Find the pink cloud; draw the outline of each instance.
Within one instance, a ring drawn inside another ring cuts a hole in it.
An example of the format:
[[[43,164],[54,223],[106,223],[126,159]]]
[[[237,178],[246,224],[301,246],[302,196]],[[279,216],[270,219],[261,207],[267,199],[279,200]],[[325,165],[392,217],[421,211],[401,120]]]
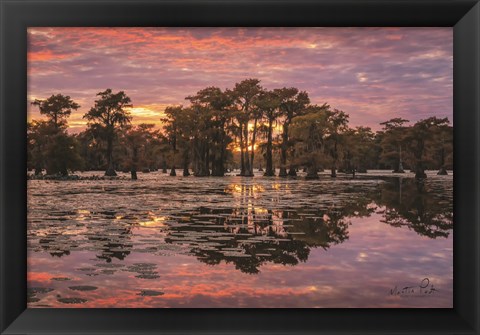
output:
[[[259,78],[264,86],[269,89],[286,86],[294,86],[309,92],[312,102],[317,103],[326,102],[349,113],[352,125],[365,124],[377,130],[379,123],[393,117],[400,116],[414,121],[431,115],[453,117],[453,36],[451,28],[390,28],[29,28],[29,97],[44,98],[55,93],[68,94],[83,105],[71,118],[77,120],[93,105],[95,93],[110,87],[116,90],[125,90],[135,105],[161,105],[186,103],[183,98],[207,86],[232,87],[237,82],[249,77]],[[164,107],[157,107],[159,118],[152,116],[149,120],[157,124]],[[38,112],[29,107],[30,119],[39,117]]]

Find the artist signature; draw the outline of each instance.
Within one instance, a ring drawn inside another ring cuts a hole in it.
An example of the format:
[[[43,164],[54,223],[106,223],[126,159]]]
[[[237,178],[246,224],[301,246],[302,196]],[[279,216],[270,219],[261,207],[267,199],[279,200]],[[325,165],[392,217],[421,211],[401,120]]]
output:
[[[402,287],[400,288],[396,286],[390,290],[390,295],[396,296],[409,297],[419,297],[430,296],[437,293],[438,291],[431,282],[428,278],[424,278],[419,285],[409,286]]]

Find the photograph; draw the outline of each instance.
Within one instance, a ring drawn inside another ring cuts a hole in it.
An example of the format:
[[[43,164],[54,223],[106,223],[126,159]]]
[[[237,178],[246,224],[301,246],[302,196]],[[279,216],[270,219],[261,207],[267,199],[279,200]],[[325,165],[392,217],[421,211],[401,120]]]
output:
[[[27,28],[27,172],[27,308],[453,308],[453,232],[454,182],[453,27],[38,27]]]

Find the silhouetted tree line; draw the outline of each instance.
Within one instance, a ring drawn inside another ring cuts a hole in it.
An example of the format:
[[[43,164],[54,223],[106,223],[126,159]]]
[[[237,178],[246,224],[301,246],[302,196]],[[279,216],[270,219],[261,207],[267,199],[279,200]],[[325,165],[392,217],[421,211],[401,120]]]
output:
[[[161,169],[165,174],[170,168],[170,175],[175,176],[177,168],[183,168],[183,176],[189,176],[191,170],[194,176],[223,176],[227,170],[239,169],[239,176],[252,177],[255,169],[264,170],[264,176],[274,176],[278,167],[280,177],[295,176],[300,168],[307,172],[307,178],[316,179],[320,171],[328,169],[335,178],[338,172],[348,173],[365,172],[369,169],[391,169],[399,174],[410,168],[419,179],[426,178],[425,169],[437,169],[439,174],[447,174],[453,163],[453,129],[447,118],[430,117],[411,124],[406,119],[394,118],[382,123],[383,129],[374,133],[371,128],[362,126],[353,128],[349,126],[349,115],[326,104],[318,105],[311,103],[307,92],[292,87],[268,90],[261,86],[259,79],[246,79],[225,90],[210,86],[186,98],[188,105],[167,106],[160,129],[155,129],[154,124],[132,125],[131,100],[123,91],[114,94],[110,88],[98,94],[94,105],[83,117],[88,121],[86,130],[78,134],[67,134],[68,118],[73,110],[81,107],[69,97],[58,94],[45,99],[32,101],[46,120],[33,120],[27,124],[28,146],[28,167],[40,175],[45,168],[47,174],[68,175],[69,171],[82,170],[105,170],[106,176],[115,176],[117,171],[131,172],[132,179],[137,179],[137,171],[149,172]]]

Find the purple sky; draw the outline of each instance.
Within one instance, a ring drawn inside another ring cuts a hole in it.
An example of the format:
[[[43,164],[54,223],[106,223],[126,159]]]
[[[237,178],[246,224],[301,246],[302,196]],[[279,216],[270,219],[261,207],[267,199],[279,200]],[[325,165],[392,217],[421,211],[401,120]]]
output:
[[[294,86],[309,93],[312,103],[326,103],[349,114],[351,126],[365,125],[379,130],[379,123],[394,117],[401,117],[415,121],[431,116],[447,117],[453,122],[453,32],[451,28],[28,28],[28,100],[43,99],[58,93],[71,96],[82,107],[69,118],[70,132],[78,132],[86,126],[82,117],[93,105],[97,93],[111,87],[115,91],[123,90],[132,98],[134,123],[149,122],[158,124],[165,106],[171,104],[187,104],[184,98],[208,86],[217,86],[223,89],[233,87],[235,83],[247,78],[259,78],[263,87],[269,89]],[[40,115],[35,107],[28,105],[29,119],[39,119]]]

